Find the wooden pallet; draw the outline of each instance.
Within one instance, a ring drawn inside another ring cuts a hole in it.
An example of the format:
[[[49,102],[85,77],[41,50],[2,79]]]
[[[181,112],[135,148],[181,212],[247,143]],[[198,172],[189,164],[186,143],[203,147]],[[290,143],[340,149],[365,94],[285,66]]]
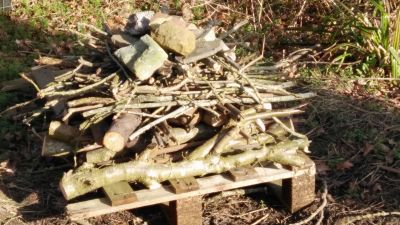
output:
[[[171,224],[180,225],[198,225],[202,224],[202,195],[233,189],[246,187],[271,182],[281,181],[281,188],[277,189],[278,196],[292,213],[310,204],[314,200],[315,182],[315,164],[309,159],[307,165],[302,168],[282,168],[272,165],[267,167],[243,168],[238,169],[222,174],[198,178],[190,178],[170,181],[170,185],[165,185],[158,189],[152,190],[146,189],[135,191],[126,183],[121,183],[102,188],[108,197],[94,199],[76,203],[68,204],[66,208],[68,214],[72,220],[78,220],[110,213],[153,205],[158,204],[162,204],[167,205],[167,213]]]

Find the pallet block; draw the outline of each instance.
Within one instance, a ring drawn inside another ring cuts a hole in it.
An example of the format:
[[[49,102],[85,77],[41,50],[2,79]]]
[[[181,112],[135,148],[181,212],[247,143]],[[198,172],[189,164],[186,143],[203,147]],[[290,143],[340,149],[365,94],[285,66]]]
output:
[[[102,188],[109,201],[111,205],[112,206],[116,206],[131,203],[137,200],[136,196],[133,190],[129,184],[130,183],[124,182],[119,182],[111,185],[105,186]]]
[[[283,203],[285,204],[291,213],[293,213],[301,209],[310,204],[314,201],[315,197],[315,175],[311,176],[304,174],[304,175],[293,177],[289,179],[282,179],[282,188],[281,190]],[[304,155],[307,163],[303,167],[303,169],[315,170],[315,165],[313,161],[309,158]]]
[[[282,181],[281,198],[286,206],[288,207],[290,212],[296,211],[311,203],[314,199],[315,182],[315,165],[310,159],[306,166],[302,168],[283,168],[272,165],[265,167],[246,168],[236,169],[225,174],[214,175],[198,178],[190,178],[170,181],[170,185],[164,185],[160,188],[152,190],[144,189],[135,191],[137,200],[132,202],[116,206],[112,206],[107,198],[99,198],[66,205],[66,211],[72,220],[78,220],[110,213],[153,205],[158,204],[167,204],[168,208],[167,210],[171,224],[180,225],[194,225],[201,224],[201,218],[202,210],[201,208],[203,195],[233,189],[247,187],[260,184],[277,181]]]
[[[202,225],[202,196],[201,195],[169,202],[168,207],[164,207],[164,211],[166,214],[170,224],[181,225]],[[170,180],[173,191],[177,194],[197,190],[199,189],[199,185],[194,177],[189,177],[189,178]]]

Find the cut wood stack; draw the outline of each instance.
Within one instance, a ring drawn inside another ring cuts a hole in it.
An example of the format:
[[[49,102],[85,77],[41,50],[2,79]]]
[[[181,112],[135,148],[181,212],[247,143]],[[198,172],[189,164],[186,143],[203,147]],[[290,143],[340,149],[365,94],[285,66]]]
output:
[[[158,188],[161,182],[173,179],[217,173],[263,161],[269,161],[286,165],[301,166],[305,161],[297,151],[307,151],[308,139],[294,130],[291,117],[302,112],[293,102],[313,97],[314,93],[291,93],[295,83],[290,81],[282,82],[274,76],[260,72],[246,73],[246,69],[254,68],[254,62],[246,65],[238,63],[233,51],[214,32],[214,28],[199,28],[181,17],[147,11],[136,13],[121,33],[98,34],[92,44],[100,54],[69,59],[76,68],[69,68],[62,63],[53,63],[36,68],[25,77],[34,83],[38,91],[38,98],[46,101],[44,106],[28,115],[27,122],[48,111],[52,111],[52,120],[43,144],[42,155],[48,157],[72,155],[78,157],[79,167],[66,173],[59,184],[66,199],[71,199],[110,184],[124,181],[141,183],[149,188]]]

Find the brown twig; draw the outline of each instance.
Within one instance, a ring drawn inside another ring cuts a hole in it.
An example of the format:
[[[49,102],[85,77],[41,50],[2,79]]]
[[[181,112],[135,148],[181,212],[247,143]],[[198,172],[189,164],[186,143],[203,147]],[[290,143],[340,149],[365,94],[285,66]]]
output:
[[[269,213],[265,215],[257,220],[250,225],[255,225],[259,224],[264,220],[271,214]]]
[[[336,221],[334,225],[348,225],[352,224],[357,221],[365,219],[372,219],[377,217],[392,216],[400,216],[400,211],[396,211],[394,212],[381,212],[369,214],[353,216],[348,216],[341,218]]]
[[[132,134],[129,136],[129,140],[131,140],[131,141],[146,131],[150,129],[156,125],[168,119],[177,117],[178,116],[192,109],[194,107],[188,106],[183,106],[171,112],[166,115],[155,120],[142,127],[137,130]]]
[[[33,85],[36,90],[36,91],[40,92],[40,89],[36,83],[31,79],[23,73],[20,73],[20,76],[25,80]]]
[[[112,74],[93,84],[88,85],[79,89],[71,90],[67,91],[51,92],[45,92],[43,93],[39,91],[38,95],[43,98],[44,97],[71,97],[86,93],[92,91],[96,88],[111,80],[112,79],[117,76],[117,72]]]

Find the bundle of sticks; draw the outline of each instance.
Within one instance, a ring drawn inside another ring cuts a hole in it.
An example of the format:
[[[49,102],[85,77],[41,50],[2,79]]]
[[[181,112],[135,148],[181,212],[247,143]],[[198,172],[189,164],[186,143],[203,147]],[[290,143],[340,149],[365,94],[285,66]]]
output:
[[[38,99],[46,99],[45,105],[32,113],[28,121],[49,110],[53,110],[52,119],[43,144],[42,155],[48,157],[72,155],[78,158],[77,168],[66,173],[59,184],[66,199],[71,199],[110,184],[123,181],[140,183],[149,188],[158,188],[161,182],[166,180],[224,172],[234,168],[253,164],[262,161],[269,161],[286,165],[300,166],[306,162],[298,151],[307,151],[309,141],[306,136],[295,131],[291,120],[292,116],[301,113],[301,105],[282,103],[300,101],[314,96],[314,93],[294,93],[290,91],[296,84],[291,81],[282,82],[274,76],[262,72],[244,73],[253,66],[247,65],[241,67],[226,55],[224,51],[215,52],[211,56],[190,62],[169,48],[163,48],[168,54],[168,59],[146,79],[138,79],[125,63],[112,52],[120,47],[113,42],[110,35],[105,35],[98,39],[97,51],[102,53],[92,57],[84,56],[71,61],[75,68],[64,71],[43,85],[37,77],[33,76],[34,80],[26,77],[38,89]]]

